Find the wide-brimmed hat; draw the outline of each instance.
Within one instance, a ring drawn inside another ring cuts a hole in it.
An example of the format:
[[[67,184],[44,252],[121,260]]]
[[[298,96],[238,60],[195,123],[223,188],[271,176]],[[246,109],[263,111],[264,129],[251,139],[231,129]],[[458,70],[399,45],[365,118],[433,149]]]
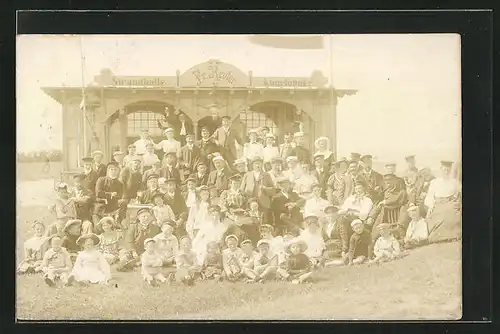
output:
[[[100,227],[106,222],[107,222],[112,226],[114,226],[115,222],[114,218],[110,217],[104,217],[100,219],[96,226],[96,227]]]
[[[301,249],[301,253],[305,252],[307,250],[308,246],[306,242],[304,240],[300,239],[293,239],[285,245],[285,252],[289,254],[291,253],[290,249],[292,245],[299,245],[299,246]]]
[[[96,156],[94,155],[99,155],[104,156],[104,153],[103,152],[99,150],[96,150],[92,152],[92,157]]]
[[[91,157],[83,157],[82,160],[83,163],[91,163],[93,162],[93,158]]]
[[[247,162],[246,161],[244,158],[239,158],[241,159],[236,159],[233,164],[235,166],[239,164],[244,164],[245,166]]]
[[[81,236],[76,240],[77,245],[82,246],[86,239],[87,239],[91,238],[94,242],[94,246],[95,246],[99,245],[100,241],[100,239],[97,235],[93,233],[89,233]]]
[[[226,236],[224,240],[227,245],[228,240],[232,238],[234,238],[238,244],[239,242],[239,240],[237,236],[233,234]]]
[[[156,241],[152,238],[148,238],[144,240],[144,247],[146,247],[146,245],[150,242],[156,243]]]
[[[329,147],[330,145],[330,139],[327,137],[326,137],[322,136],[324,137],[320,137],[315,140],[314,145],[317,150],[319,147],[319,145],[320,141],[326,141],[327,143],[327,145],[325,146]]]
[[[41,225],[45,230],[45,225],[42,221],[38,220],[34,220],[31,225],[31,228],[34,229],[36,225]]]
[[[67,232],[67,231],[71,226],[78,225],[82,226],[82,220],[78,219],[70,219],[72,220],[68,220],[62,230],[63,232]]]

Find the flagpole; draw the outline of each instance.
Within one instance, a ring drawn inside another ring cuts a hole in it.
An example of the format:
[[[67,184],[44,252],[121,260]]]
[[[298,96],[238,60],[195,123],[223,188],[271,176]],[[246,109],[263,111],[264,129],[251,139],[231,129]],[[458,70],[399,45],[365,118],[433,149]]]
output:
[[[80,49],[81,61],[81,78],[82,84],[81,88],[82,100],[81,107],[82,111],[83,129],[83,154],[88,156],[90,147],[87,140],[87,128],[86,115],[87,117],[86,108],[85,85],[85,59],[83,51],[83,46],[82,35],[79,38]]]
[[[334,116],[334,124],[332,125],[334,129],[334,134],[332,140],[332,144],[334,143],[335,147],[332,145],[332,149],[335,153],[335,157],[338,158],[338,152],[337,131],[338,127],[337,126],[338,123],[335,111],[335,107],[334,103],[335,99],[335,94],[333,82],[333,56],[332,58],[333,42],[332,36],[330,33],[328,36],[329,53],[328,51],[329,61],[330,88],[331,94],[331,103],[330,101],[332,115]]]

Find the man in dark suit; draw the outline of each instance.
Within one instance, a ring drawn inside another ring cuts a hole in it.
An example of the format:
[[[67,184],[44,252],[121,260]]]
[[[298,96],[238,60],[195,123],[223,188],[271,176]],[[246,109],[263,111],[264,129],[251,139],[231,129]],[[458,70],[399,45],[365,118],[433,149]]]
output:
[[[94,226],[96,226],[101,218],[106,214],[115,213],[118,209],[118,218],[116,222],[118,225],[125,217],[127,206],[127,201],[122,199],[123,195],[123,186],[122,182],[118,180],[118,166],[116,162],[110,162],[107,166],[107,174],[105,177],[101,177],[97,180],[95,192],[96,202],[94,206],[94,211],[93,218]]]
[[[147,189],[138,197],[139,203],[144,204],[154,204],[154,197],[158,194],[162,195],[160,192],[158,182],[159,176],[155,174],[150,174],[147,179]]]
[[[179,238],[183,235],[187,235],[185,228],[185,223],[188,217],[187,206],[185,201],[180,191],[177,186],[176,179],[167,179],[165,185],[166,183],[166,192],[164,196],[164,203],[170,207],[174,213],[175,217],[175,235]]]
[[[187,119],[186,115],[182,112],[181,112],[178,117],[178,128],[174,126],[175,132],[177,135],[178,133],[179,142],[180,140],[182,146],[186,145],[187,141],[187,137],[188,135],[193,133],[193,126],[191,122]]]
[[[206,117],[201,120],[201,124],[199,124],[201,128],[206,127],[208,130],[210,135],[218,128],[221,126],[222,121],[220,117],[217,108],[218,107],[214,104],[208,106],[211,115],[210,117]]]
[[[277,233],[282,234],[286,232],[290,232],[296,235],[300,230],[300,225],[303,219],[300,208],[304,204],[304,200],[296,193],[292,191],[292,187],[289,179],[285,177],[282,177],[275,180],[279,188],[279,193],[272,197],[271,210],[273,214],[274,222],[274,226]]]
[[[206,127],[201,128],[201,140],[195,143],[200,149],[200,158],[206,165],[209,171],[211,169],[212,163],[211,159],[213,158],[213,153],[219,150],[218,146],[215,141],[210,135],[209,129]]]
[[[165,108],[164,114],[162,115],[162,119],[157,119],[157,122],[158,126],[162,131],[162,132],[166,129],[170,127],[176,129],[178,129],[179,123],[179,118],[177,114],[167,106]]]
[[[222,150],[222,154],[225,159],[230,166],[232,166],[234,161],[237,157],[236,141],[239,145],[243,145],[244,143],[240,135],[236,131],[231,128],[231,120],[230,116],[222,116],[222,126],[215,130],[212,136],[215,140]]]
[[[92,151],[93,165],[93,169],[97,172],[98,176],[98,177],[102,177],[106,176],[106,172],[107,168],[105,164],[103,163],[103,159],[104,155],[102,151],[98,150],[97,150],[93,152]]]
[[[165,176],[164,176],[167,180],[170,179],[175,179],[176,181],[177,186],[179,186],[180,185],[182,180],[181,175],[179,169],[175,167],[176,165],[176,153],[174,152],[167,152],[164,159],[165,165],[164,164]]]
[[[227,166],[226,162],[222,156],[217,156],[213,158],[213,162],[215,167],[214,171],[210,172],[208,179],[208,186],[215,186],[218,191],[218,196],[225,190],[229,189],[229,179],[233,174]]]
[[[255,157],[251,162],[251,171],[247,172],[242,179],[241,187],[240,188],[243,194],[248,198],[256,198],[259,204],[260,209],[265,213],[266,218],[269,218],[269,210],[271,206],[271,200],[275,193],[274,184],[271,177],[268,173],[263,171],[263,161],[261,157]]]
[[[123,199],[129,202],[132,198],[133,199],[137,198],[137,192],[141,189],[142,183],[142,174],[140,170],[141,162],[140,158],[136,158],[131,162],[129,166],[123,167],[120,173],[120,180],[123,185]]]
[[[294,134],[294,138],[296,145],[292,150],[290,156],[295,156],[298,158],[299,162],[303,162],[310,163],[311,161],[311,155],[310,151],[306,148],[304,146],[304,133],[302,132],[298,132]]]
[[[179,168],[183,172],[185,180],[190,174],[194,172],[195,166],[199,159],[200,153],[200,148],[194,145],[194,135],[188,134],[185,139],[187,144],[181,147],[179,159]]]
[[[284,134],[283,144],[279,144],[279,150],[280,156],[284,162],[287,158],[292,155],[291,153],[293,149],[293,144],[292,146],[293,138],[293,134],[289,132],[288,132]]]
[[[90,157],[85,157],[82,159],[83,165],[82,182],[82,186],[86,189],[92,192],[92,194],[94,193],[97,180],[99,177],[98,172],[92,169],[93,159]]]
[[[314,157],[314,163],[315,167],[312,172],[311,174],[318,180],[319,184],[321,187],[321,197],[326,199],[326,195],[327,183],[328,180],[330,175],[329,171],[324,168],[325,165],[324,160],[324,155],[319,154],[315,154]]]
[[[208,180],[209,174],[207,170],[208,169],[204,161],[199,161],[196,165],[196,172],[190,175],[190,178],[192,178],[195,180],[196,186],[197,187],[208,184]]]
[[[368,195],[374,204],[378,203],[382,198],[383,194],[384,178],[381,174],[377,172],[372,169],[372,156],[368,154],[361,157],[362,170],[359,174],[359,177],[364,181]]]

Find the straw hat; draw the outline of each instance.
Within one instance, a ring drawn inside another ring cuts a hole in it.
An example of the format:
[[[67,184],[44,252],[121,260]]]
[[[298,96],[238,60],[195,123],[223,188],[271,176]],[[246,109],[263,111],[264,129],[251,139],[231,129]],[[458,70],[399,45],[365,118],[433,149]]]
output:
[[[73,220],[68,220],[62,230],[63,232],[67,232],[70,227],[74,225],[82,225],[82,221],[79,219],[71,219]]]
[[[294,239],[287,243],[285,247],[285,252],[289,254],[291,253],[291,251],[290,249],[292,245],[299,245],[299,246],[301,249],[301,253],[302,253],[306,251],[308,247],[306,242],[304,240],[298,239]]]
[[[326,141],[327,143],[327,148],[330,147],[330,139],[327,137],[323,137],[325,136],[321,137],[320,137],[315,140],[314,145],[317,150],[319,147],[319,143],[322,141]]]
[[[112,226],[114,226],[115,222],[115,220],[111,217],[105,217],[101,218],[96,226],[96,227],[100,227],[106,222],[110,224]]]
[[[229,235],[225,237],[225,242],[227,245],[228,240],[232,238],[236,240],[237,243],[239,243],[239,240],[237,236],[233,234]]]
[[[269,240],[263,239],[262,239],[258,241],[257,246],[258,247],[259,247],[263,244],[267,244],[270,248],[270,244]]]
[[[100,239],[97,235],[93,233],[89,233],[81,236],[76,240],[77,245],[82,246],[86,239],[92,239],[94,242],[94,246],[95,246],[99,245],[100,241]]]

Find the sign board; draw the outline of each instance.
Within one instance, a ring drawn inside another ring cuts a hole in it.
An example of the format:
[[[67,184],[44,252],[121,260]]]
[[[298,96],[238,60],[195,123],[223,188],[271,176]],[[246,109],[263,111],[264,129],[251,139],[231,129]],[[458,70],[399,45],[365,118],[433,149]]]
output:
[[[206,62],[195,66],[184,73],[180,76],[179,85],[183,87],[247,87],[250,83],[248,76],[239,69],[232,65],[216,60],[210,60]]]

